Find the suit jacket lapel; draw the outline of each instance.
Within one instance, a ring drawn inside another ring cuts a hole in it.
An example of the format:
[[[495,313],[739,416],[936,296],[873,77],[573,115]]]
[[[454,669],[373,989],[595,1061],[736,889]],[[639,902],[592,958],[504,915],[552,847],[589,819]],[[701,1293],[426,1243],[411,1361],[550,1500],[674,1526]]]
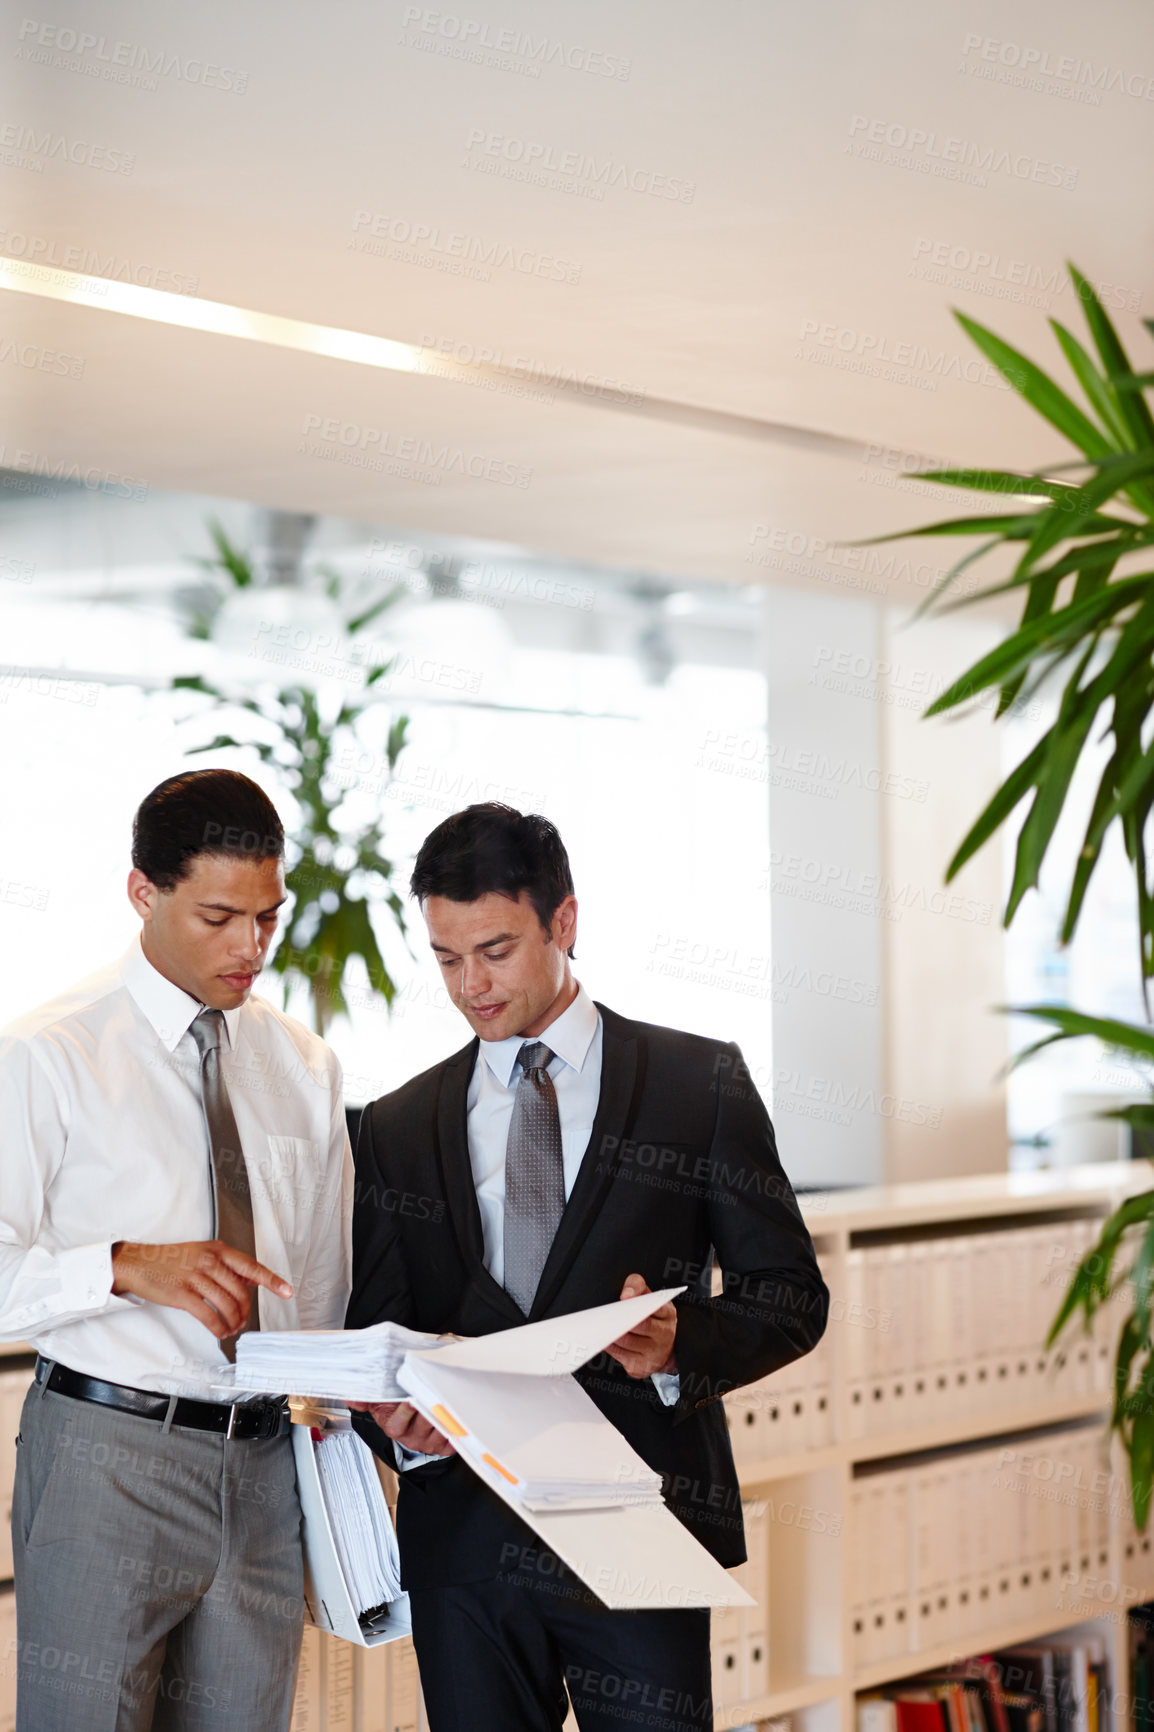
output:
[[[603,1026],[601,1084],[598,1105],[590,1139],[548,1256],[530,1314],[531,1321],[544,1315],[564,1280],[611,1185],[622,1141],[630,1135],[644,1078],[645,1049],[627,1022],[598,1004]]]
[[[526,1321],[515,1302],[493,1279],[485,1267],[483,1233],[469,1155],[467,1121],[468,1089],[480,1043],[476,1039],[445,1062],[438,1096],[436,1134],[438,1163],[448,1208],[462,1261],[475,1285],[513,1324]]]

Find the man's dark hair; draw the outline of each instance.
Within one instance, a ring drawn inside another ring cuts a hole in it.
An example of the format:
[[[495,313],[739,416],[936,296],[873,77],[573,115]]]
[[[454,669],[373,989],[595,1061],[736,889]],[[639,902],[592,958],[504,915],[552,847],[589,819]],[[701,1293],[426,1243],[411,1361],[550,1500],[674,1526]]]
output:
[[[260,787],[244,775],[227,769],[203,769],[172,776],[157,786],[142,801],[133,820],[132,864],[160,889],[168,892],[187,877],[193,860],[200,854],[255,860],[284,857],[284,829],[274,806]]]
[[[435,895],[457,902],[472,902],[492,891],[515,900],[525,891],[545,932],[549,932],[553,915],[564,898],[574,893],[568,854],[555,827],[540,814],[524,815],[503,803],[489,802],[470,806],[444,820],[422,843],[411,877],[411,890],[421,903]]]

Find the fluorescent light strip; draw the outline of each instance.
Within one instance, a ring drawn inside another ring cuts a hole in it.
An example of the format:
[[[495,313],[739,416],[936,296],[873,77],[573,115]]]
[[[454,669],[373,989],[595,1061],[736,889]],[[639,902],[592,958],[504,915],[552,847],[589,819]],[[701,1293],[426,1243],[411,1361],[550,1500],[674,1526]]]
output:
[[[482,378],[533,385],[564,399],[675,424],[861,460],[865,442],[808,428],[652,397],[588,378],[568,377],[527,368],[461,362],[429,348],[133,284],[129,284],[0,256],[0,288],[88,308],[388,370],[470,383]]]
[[[429,351],[404,343],[272,314],[265,314],[181,294],[39,266],[26,261],[0,258],[0,287],[21,292],[155,322],[311,353],[395,371],[419,372]]]

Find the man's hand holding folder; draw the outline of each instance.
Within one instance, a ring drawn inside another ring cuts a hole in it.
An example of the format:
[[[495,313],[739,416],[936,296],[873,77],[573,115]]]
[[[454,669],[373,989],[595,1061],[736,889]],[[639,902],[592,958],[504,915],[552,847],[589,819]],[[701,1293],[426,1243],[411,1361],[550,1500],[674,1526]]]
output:
[[[446,1456],[456,1453],[453,1442],[428,1421],[408,1402],[393,1402],[375,1403],[351,1401],[345,1404],[354,1410],[368,1412],[376,1424],[389,1438],[417,1454]]]

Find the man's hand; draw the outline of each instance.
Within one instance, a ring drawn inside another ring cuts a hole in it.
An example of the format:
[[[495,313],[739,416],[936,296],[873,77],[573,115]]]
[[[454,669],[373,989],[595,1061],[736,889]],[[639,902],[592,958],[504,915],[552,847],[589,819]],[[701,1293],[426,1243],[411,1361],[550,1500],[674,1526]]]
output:
[[[628,1375],[636,1379],[643,1379],[655,1373],[677,1372],[674,1346],[678,1315],[673,1302],[666,1302],[636,1328],[623,1336],[607,1348],[607,1352],[622,1365]],[[651,1291],[641,1274],[631,1274],[626,1279],[619,1298],[626,1299]]]
[[[249,1320],[253,1288],[261,1285],[281,1298],[291,1298],[293,1290],[289,1283],[254,1259],[219,1240],[158,1245],[123,1241],[112,1245],[113,1295],[131,1295],[154,1303],[187,1311],[219,1339],[237,1334]]]
[[[428,1422],[408,1402],[367,1403],[363,1402],[347,1402],[351,1409],[369,1412],[377,1426],[389,1437],[415,1453],[445,1456],[456,1453],[452,1441]]]

